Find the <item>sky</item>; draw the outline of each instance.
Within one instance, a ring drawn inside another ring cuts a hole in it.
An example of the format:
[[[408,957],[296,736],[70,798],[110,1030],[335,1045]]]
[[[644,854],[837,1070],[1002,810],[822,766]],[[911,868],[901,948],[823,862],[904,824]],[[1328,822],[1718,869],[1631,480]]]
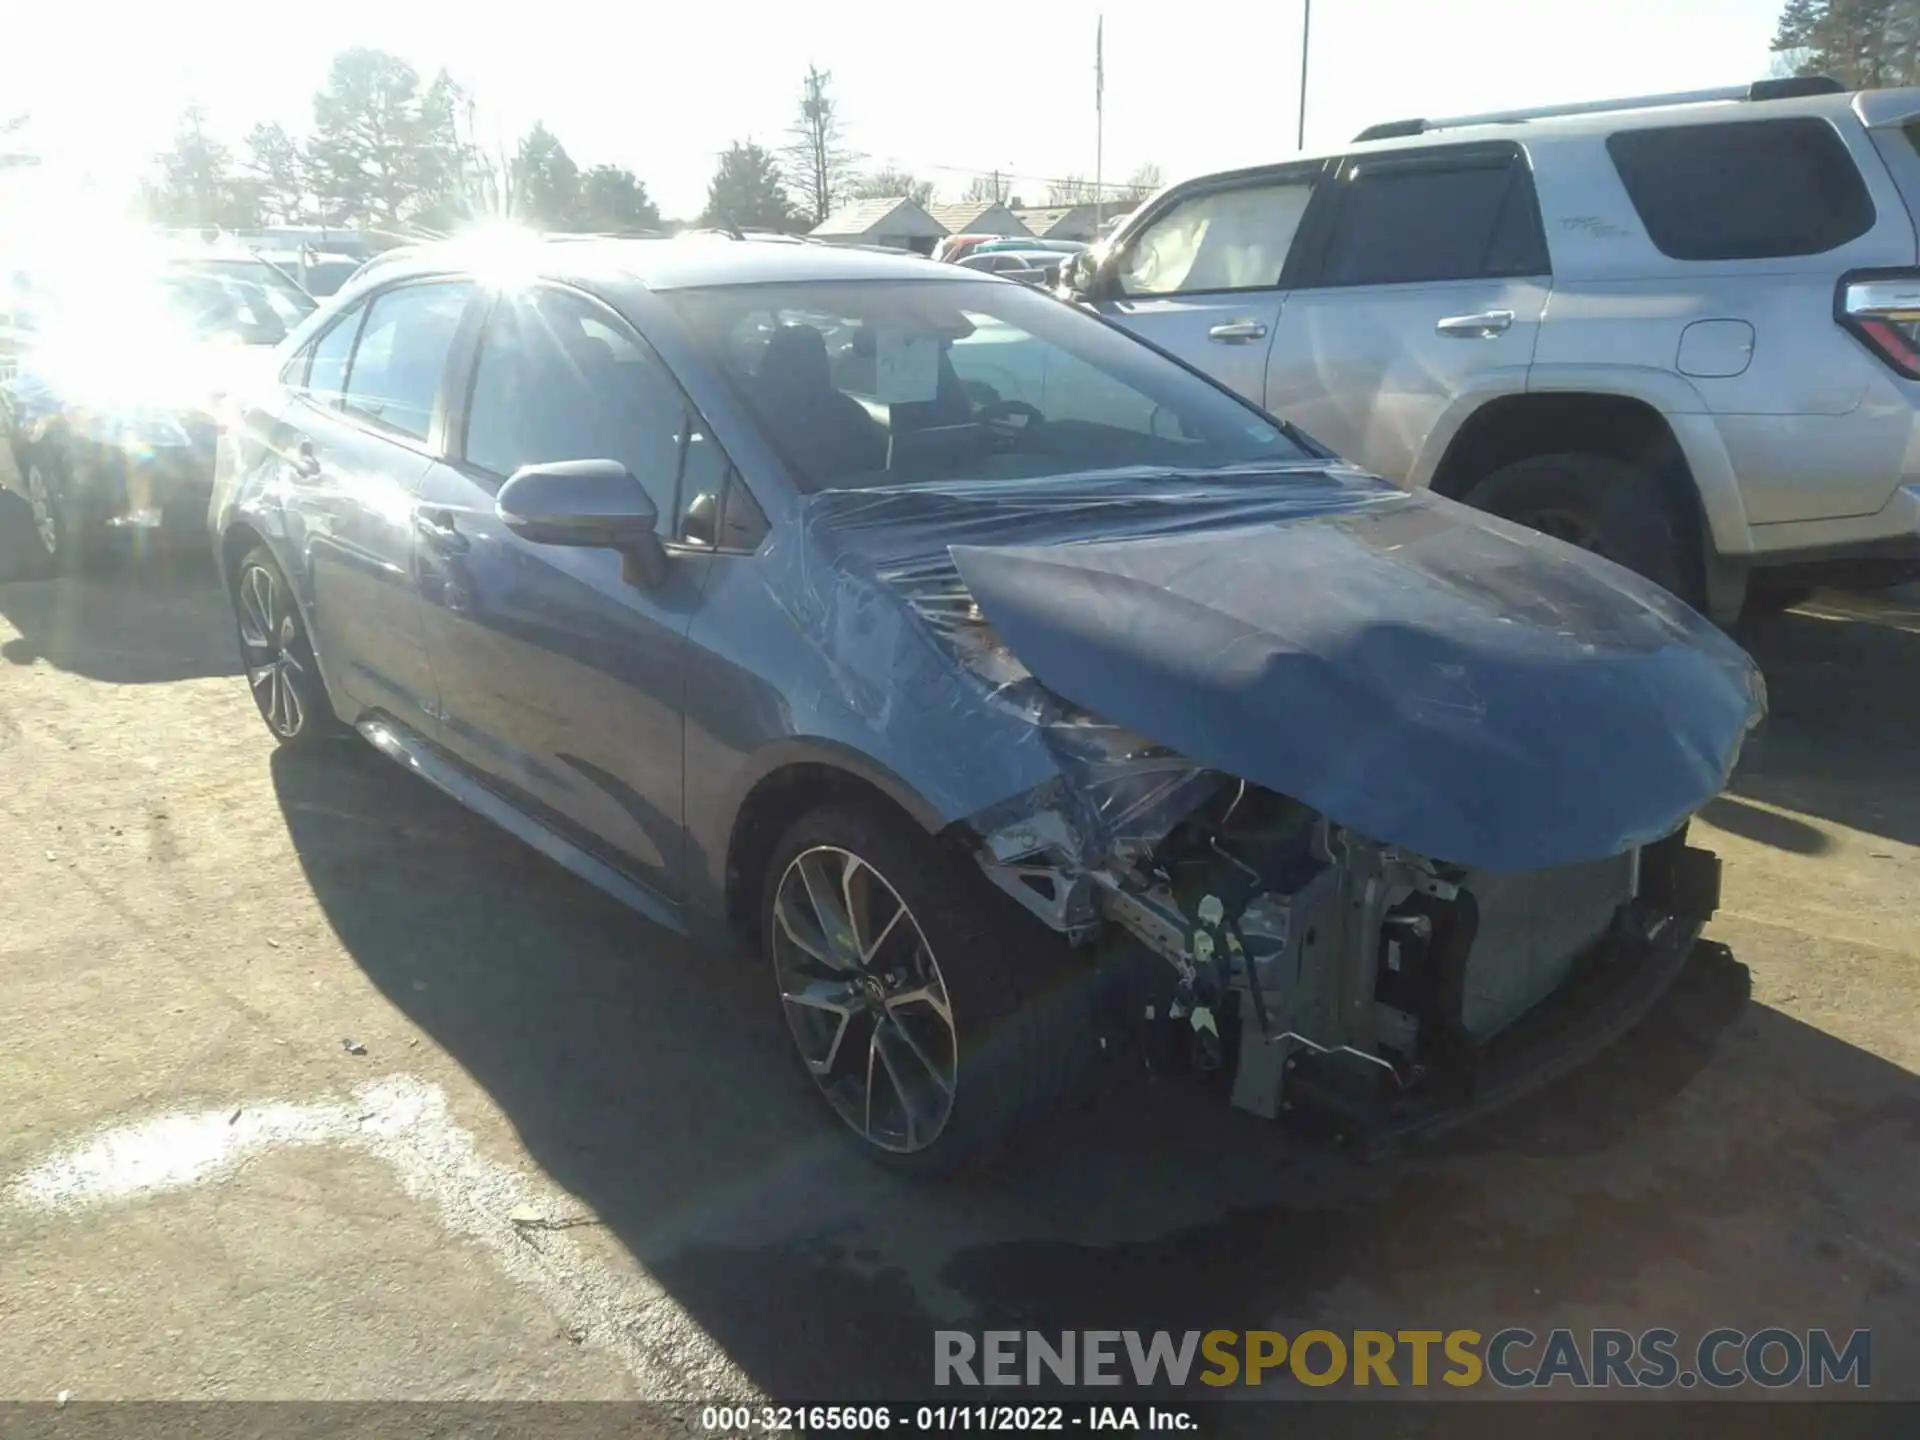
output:
[[[1161,0],[1052,0],[1024,6],[859,0],[806,4],[671,3],[610,6],[599,0],[492,6],[472,0],[386,0],[367,6],[260,5],[257,0],[187,0],[137,9],[120,0],[23,4],[9,20],[0,118],[26,110],[51,174],[87,176],[103,190],[127,189],[167,144],[182,106],[199,102],[216,132],[235,142],[256,120],[276,120],[302,133],[333,53],[359,43],[395,52],[428,76],[444,66],[475,98],[481,139],[506,141],[543,119],[582,166],[611,162],[634,170],[670,218],[699,212],[716,156],[733,139],[783,144],[808,61],[831,71],[849,146],[873,166],[907,167],[955,199],[973,173],[1001,168],[1029,203],[1043,201],[1047,177],[1092,174],[1096,163],[1093,65],[1096,18],[1105,16],[1104,174],[1110,181],[1152,162],[1170,179],[1295,153],[1303,11],[1298,0],[1224,0],[1180,6]],[[1739,83],[1767,75],[1779,0],[1319,0],[1313,5],[1305,138],[1309,151],[1337,147],[1368,123]]]

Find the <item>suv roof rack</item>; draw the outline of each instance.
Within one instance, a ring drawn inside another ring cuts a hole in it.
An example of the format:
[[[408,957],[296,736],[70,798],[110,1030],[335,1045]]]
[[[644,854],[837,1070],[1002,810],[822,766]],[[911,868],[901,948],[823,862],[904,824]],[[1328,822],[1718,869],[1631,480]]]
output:
[[[1536,108],[1466,115],[1434,120],[1416,118],[1384,122],[1366,127],[1354,137],[1353,143],[1410,136],[1440,130],[1572,116],[1712,102],[1737,101],[1757,102],[1845,92],[1842,82],[1827,76],[1796,76],[1755,81],[1747,85],[1619,98]]]

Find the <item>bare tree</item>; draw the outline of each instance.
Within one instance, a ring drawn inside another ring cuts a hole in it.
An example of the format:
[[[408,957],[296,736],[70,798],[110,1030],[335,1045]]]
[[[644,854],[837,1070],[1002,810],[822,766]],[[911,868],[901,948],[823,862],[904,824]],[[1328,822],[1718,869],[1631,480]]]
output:
[[[908,171],[893,167],[885,167],[879,170],[856,176],[847,185],[845,195],[850,199],[886,198],[904,196],[923,206],[931,202],[934,189],[933,182],[920,180]]]
[[[963,191],[962,199],[969,202],[1006,204],[1010,198],[1010,181],[1001,171],[994,171],[974,176]]]
[[[810,64],[804,81],[798,116],[789,130],[793,140],[781,151],[787,162],[785,169],[797,193],[799,205],[816,225],[827,217],[836,201],[846,196],[858,156],[843,146],[837,104],[830,91],[831,73]]]
[[[1047,203],[1051,206],[1060,206],[1092,203],[1096,199],[1098,192],[1093,182],[1080,175],[1071,174],[1066,177],[1048,182]]]
[[[1122,186],[1117,187],[1116,198],[1135,201],[1143,200],[1158,191],[1164,183],[1161,169],[1157,164],[1146,162],[1137,167]]]

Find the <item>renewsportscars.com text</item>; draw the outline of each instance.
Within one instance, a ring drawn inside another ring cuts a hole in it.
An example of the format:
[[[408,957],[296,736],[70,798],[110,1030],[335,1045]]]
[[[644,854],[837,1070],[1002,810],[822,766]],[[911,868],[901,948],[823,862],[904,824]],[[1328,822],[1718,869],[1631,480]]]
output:
[[[1224,1387],[1289,1381],[1309,1386],[1466,1387],[1490,1384],[1504,1388],[1696,1388],[1872,1385],[1872,1331],[1858,1329],[1839,1337],[1827,1330],[1772,1327],[1751,1332],[1718,1327],[1685,1344],[1675,1330],[1555,1329],[1540,1335],[1519,1327],[1483,1334],[1479,1330],[1307,1330],[1290,1336],[1279,1331],[935,1331],[935,1385],[960,1387],[1133,1386],[1144,1388]]]

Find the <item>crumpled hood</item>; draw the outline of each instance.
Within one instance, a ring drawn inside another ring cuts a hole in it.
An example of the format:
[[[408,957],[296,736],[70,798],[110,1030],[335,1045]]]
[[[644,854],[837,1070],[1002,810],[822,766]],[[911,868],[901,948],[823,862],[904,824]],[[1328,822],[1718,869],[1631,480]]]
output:
[[[1668,834],[1726,785],[1747,732],[1764,711],[1763,684],[1749,657],[1706,620],[1659,588],[1607,561],[1433,495],[1361,492],[1331,477],[1320,486],[1293,486],[1273,518],[1256,518],[1256,485],[1231,521],[1166,533],[1036,544],[952,544],[951,560],[992,628],[1039,682],[1073,703],[1217,769],[1296,798],[1369,837],[1473,868],[1536,869],[1612,855]]]

